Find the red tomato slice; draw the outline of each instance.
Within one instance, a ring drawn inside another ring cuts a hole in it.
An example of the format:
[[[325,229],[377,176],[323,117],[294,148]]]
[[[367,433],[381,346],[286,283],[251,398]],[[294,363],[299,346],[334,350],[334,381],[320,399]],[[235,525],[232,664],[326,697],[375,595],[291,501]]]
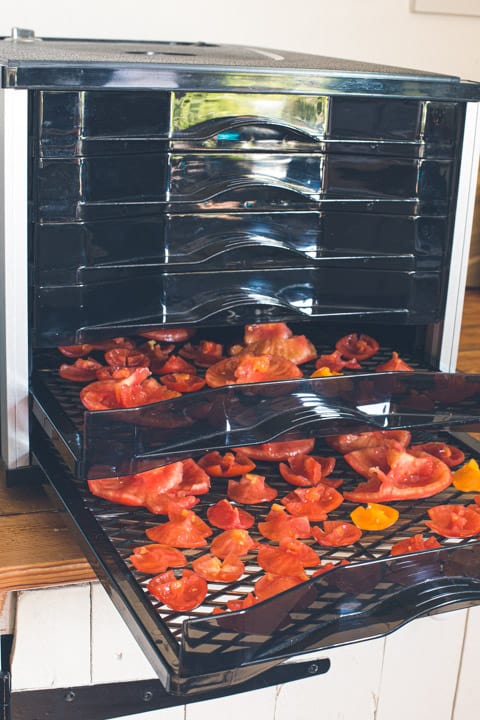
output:
[[[277,490],[272,487],[265,482],[265,476],[248,473],[241,477],[239,481],[231,480],[228,481],[227,495],[229,499],[241,504],[254,504],[272,501],[278,494]]]
[[[293,539],[282,541],[278,547],[263,545],[258,549],[257,562],[265,571],[279,575],[285,576],[299,576],[303,574],[305,567],[317,567],[320,563],[320,558],[314,550],[300,540]]]
[[[379,348],[379,344],[376,340],[365,334],[358,335],[355,333],[351,333],[339,339],[336,344],[336,348],[342,356],[348,359],[355,358],[358,360],[364,360],[370,358],[378,352]]]
[[[283,357],[267,355],[257,356],[247,353],[222,360],[209,367],[206,372],[205,378],[209,387],[219,387],[231,384],[238,384],[277,381],[302,377],[302,373],[295,364]]]
[[[88,485],[90,492],[94,495],[118,504],[133,506],[139,506],[143,505],[145,497],[145,490],[143,480],[132,475],[119,477],[105,478],[94,480],[89,480]]]
[[[202,340],[196,347],[188,343],[181,348],[179,352],[181,356],[188,360],[192,360],[199,367],[208,367],[218,362],[223,359],[223,347],[221,344],[210,341]]]
[[[169,375],[173,373],[187,373],[192,375],[196,375],[196,368],[191,364],[187,362],[182,358],[176,355],[172,355],[156,367],[155,372],[159,375]]]
[[[285,339],[290,338],[293,334],[290,328],[284,323],[281,322],[277,323],[272,323],[254,324],[246,325],[244,329],[244,341],[247,346],[258,341],[271,338],[276,339]]]
[[[160,382],[168,388],[177,391],[181,393],[198,391],[204,387],[206,383],[204,379],[194,374],[188,373],[170,373],[161,376]]]
[[[136,367],[125,367],[102,366],[97,369],[96,373],[96,377],[98,381],[105,380],[119,380],[124,379],[128,377],[134,373]]]
[[[386,472],[377,467],[371,468],[371,474],[367,482],[359,484],[355,490],[343,492],[345,499],[358,503],[380,502],[384,501],[418,499],[432,496],[440,492],[450,485],[452,481],[452,472],[443,462],[432,456],[425,454],[421,457],[415,457],[404,451],[389,449],[386,454],[386,459],[390,469]]]
[[[227,608],[231,611],[236,611],[248,608],[259,602],[259,598],[256,598],[253,593],[249,593],[241,599],[227,601]]]
[[[258,523],[259,532],[265,537],[271,540],[279,542],[285,540],[310,537],[311,533],[310,522],[306,516],[294,516],[288,515],[285,508],[278,504],[274,503],[264,521]]]
[[[118,405],[116,406],[126,408],[146,404],[147,400],[147,394],[142,386],[142,382],[148,378],[151,373],[147,367],[138,367],[130,376],[116,382],[115,387],[115,394]]]
[[[212,477],[233,477],[249,473],[255,468],[255,464],[244,453],[239,450],[235,454],[231,452],[226,452],[223,457],[218,451],[213,451],[208,453],[198,460],[198,464]]]
[[[96,381],[82,388],[80,392],[80,400],[87,409],[92,411],[113,409],[118,407],[118,403],[115,392],[115,389],[117,381],[113,380]]]
[[[328,445],[340,453],[344,454],[361,449],[380,446],[385,447],[401,445],[403,447],[407,447],[411,439],[411,432],[404,430],[391,430],[389,431],[374,431],[355,434],[348,434],[336,436],[330,436],[324,439]]]
[[[250,536],[247,530],[236,528],[237,529],[226,530],[216,537],[211,543],[210,549],[211,553],[217,557],[224,559],[231,555],[239,557],[247,554],[258,545]]]
[[[462,463],[465,459],[465,455],[460,449],[442,442],[430,442],[422,444],[413,445],[408,448],[408,452],[417,456],[420,453],[425,452],[436,457],[441,460],[450,467],[453,467]]]
[[[147,537],[155,542],[169,545],[180,548],[187,548],[202,547],[207,544],[206,539],[212,532],[208,525],[191,510],[182,509],[182,508],[171,506],[168,515],[170,519],[166,522],[146,530]]]
[[[291,588],[309,579],[305,572],[297,576],[282,576],[267,572],[255,583],[254,590],[255,594],[260,600],[264,600]]]
[[[327,476],[333,471],[336,461],[333,457],[326,458],[303,455],[296,455],[288,458],[288,465],[284,463],[280,463],[279,468],[280,473],[287,482],[298,487],[309,487],[317,485],[322,482],[323,478]]]
[[[312,527],[312,534],[316,540],[321,546],[332,547],[337,547],[351,545],[358,541],[362,535],[362,531],[353,524],[339,520],[331,521],[326,520],[323,524],[323,530],[317,526]]]
[[[286,338],[288,339],[270,337],[251,342],[244,349],[240,346],[235,346],[232,350],[235,356],[247,354],[258,356],[273,356],[285,358],[297,365],[303,364],[312,360],[317,356],[316,348],[304,335]]]
[[[472,537],[480,533],[480,514],[468,507],[461,505],[439,505],[429,509],[428,513],[430,520],[425,523],[431,530],[445,537],[463,538]]]
[[[156,576],[149,581],[147,585],[147,589],[154,597],[174,611],[183,612],[191,610],[201,605],[206,596],[208,588],[206,581],[191,570],[183,570],[182,574],[179,578],[172,569],[168,571]]]
[[[72,364],[62,364],[59,369],[59,375],[64,379],[76,382],[92,382],[97,376],[97,371],[102,368],[102,364],[91,358],[79,358]]]
[[[254,516],[244,510],[233,505],[227,499],[223,499],[207,509],[207,517],[210,523],[214,526],[224,530],[235,529],[235,528],[248,529],[253,526],[255,520]]]
[[[158,544],[151,544],[134,548],[133,553],[129,558],[130,562],[138,571],[149,574],[164,573],[168,568],[177,567],[182,567],[188,564],[184,553],[177,549],[166,545]]]
[[[378,365],[375,369],[376,372],[399,371],[415,371],[412,367],[402,359],[399,356],[397,352],[393,351],[392,356],[389,360],[384,363]]]
[[[183,342],[191,338],[195,334],[196,330],[191,328],[156,328],[158,329],[141,333],[140,336],[160,342],[174,343],[179,342]]]
[[[305,516],[311,521],[318,521],[325,520],[328,513],[335,509],[343,502],[343,495],[333,488],[321,484],[314,487],[308,488],[298,488],[287,495],[281,501],[291,515],[298,516]]]
[[[245,567],[243,563],[237,555],[228,555],[222,560],[213,555],[209,554],[195,559],[192,563],[193,570],[201,577],[210,582],[232,582],[240,578],[245,571]]]
[[[344,455],[344,460],[359,474],[368,479],[376,474],[371,472],[373,468],[378,469],[387,474],[390,469],[390,464],[388,460],[388,456],[389,448],[381,446],[375,446],[349,452]]]
[[[78,344],[80,345],[62,346],[58,346],[58,350],[66,357],[73,358],[78,358],[87,356],[92,351],[93,347],[91,344]]]
[[[104,356],[107,364],[113,367],[149,367],[149,358],[143,353],[137,350],[123,347],[116,347],[107,351]]]
[[[85,407],[89,410],[102,410],[126,407],[133,407],[162,401],[181,396],[178,392],[167,388],[161,385],[153,378],[147,376],[151,373],[147,367],[134,368],[134,372],[118,380],[102,380],[91,383],[83,388],[80,393],[80,398]]]
[[[191,458],[187,458],[181,462],[183,470],[182,480],[177,490],[188,494],[199,495],[207,493],[210,489],[211,484],[209,475]]]
[[[341,372],[344,368],[349,369],[361,369],[361,366],[356,358],[346,359],[342,358],[341,353],[337,350],[329,354],[323,354],[319,356],[315,363],[315,368],[318,369],[322,367],[326,367],[333,372]]]
[[[272,461],[282,461],[299,454],[305,455],[312,451],[315,443],[315,439],[302,439],[302,440],[279,442],[274,442],[251,446],[244,446],[235,450],[240,451],[250,458],[257,460]]]
[[[438,548],[442,547],[435,537],[430,537],[425,540],[421,534],[416,534],[411,537],[406,538],[395,543],[390,550],[390,555],[394,556],[413,552],[417,552],[428,549]]]

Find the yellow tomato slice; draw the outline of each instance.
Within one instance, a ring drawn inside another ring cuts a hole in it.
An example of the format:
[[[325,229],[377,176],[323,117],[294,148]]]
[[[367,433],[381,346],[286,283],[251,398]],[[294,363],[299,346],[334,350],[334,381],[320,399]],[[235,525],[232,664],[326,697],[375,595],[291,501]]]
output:
[[[314,378],[316,377],[320,377],[337,376],[343,374],[338,372],[330,370],[331,369],[325,366],[322,366],[313,372],[310,377]]]
[[[399,511],[390,506],[373,503],[368,503],[366,507],[359,506],[350,513],[350,517],[355,525],[362,530],[382,530],[394,524],[397,520],[399,516]]]
[[[472,459],[453,473],[453,484],[456,489],[462,492],[480,492],[480,469],[476,460]]]

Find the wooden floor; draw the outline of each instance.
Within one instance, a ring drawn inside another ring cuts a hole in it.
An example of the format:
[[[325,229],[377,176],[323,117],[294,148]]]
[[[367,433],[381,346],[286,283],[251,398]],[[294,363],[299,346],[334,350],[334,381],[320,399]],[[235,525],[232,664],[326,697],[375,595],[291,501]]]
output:
[[[458,370],[469,373],[480,373],[480,289],[468,289],[466,293],[464,309],[462,321],[462,326],[457,366]]]

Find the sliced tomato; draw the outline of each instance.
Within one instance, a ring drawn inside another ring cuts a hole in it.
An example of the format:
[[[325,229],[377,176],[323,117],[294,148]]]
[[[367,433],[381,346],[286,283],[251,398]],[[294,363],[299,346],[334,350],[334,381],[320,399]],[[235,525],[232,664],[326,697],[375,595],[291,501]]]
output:
[[[156,367],[155,372],[159,375],[169,375],[173,373],[187,373],[193,375],[197,374],[195,366],[185,361],[183,358],[176,355],[172,355]]]
[[[236,611],[248,608],[259,602],[259,598],[256,598],[253,593],[249,593],[241,599],[227,601],[227,608],[231,611]]]
[[[371,474],[367,482],[359,484],[355,490],[343,492],[345,499],[355,502],[363,503],[418,499],[432,496],[447,488],[452,483],[452,474],[450,469],[440,460],[426,453],[422,456],[414,457],[407,452],[389,448],[385,456],[390,469],[386,472],[378,467],[371,468]]]
[[[180,328],[157,328],[153,330],[141,333],[140,336],[160,342],[172,343],[183,342],[191,338],[195,334],[196,330],[193,328],[178,327]]]
[[[271,501],[277,496],[278,491],[265,482],[265,477],[257,474],[247,473],[237,481],[232,479],[228,480],[227,495],[228,498],[240,504],[254,504]]]
[[[291,515],[298,516],[305,516],[311,521],[318,521],[325,520],[328,513],[337,508],[343,501],[343,495],[333,488],[320,484],[310,488],[298,488],[287,495],[281,501]]]
[[[394,371],[398,372],[409,371],[414,371],[414,368],[412,367],[401,358],[397,352],[393,351],[391,358],[387,361],[383,363],[378,365],[375,369],[376,372],[381,372]]]
[[[223,560],[211,554],[208,554],[195,559],[192,563],[193,570],[201,577],[210,582],[232,582],[240,578],[245,571],[245,567],[243,563],[237,555],[227,555]]]
[[[336,461],[333,457],[316,457],[305,455],[294,455],[288,459],[288,465],[284,463],[280,463],[279,468],[280,473],[287,482],[298,487],[309,487],[317,485],[327,476],[333,471]]]
[[[263,340],[271,338],[276,339],[285,339],[290,338],[293,334],[292,330],[283,322],[276,323],[250,324],[245,326],[244,331],[244,342],[247,345]]]
[[[154,577],[147,583],[147,588],[150,593],[161,602],[172,610],[180,612],[185,612],[193,609],[201,605],[206,596],[208,589],[206,581],[194,572],[190,570],[185,569],[180,576],[176,575],[174,571],[170,570]]]
[[[453,467],[462,463],[465,458],[463,451],[456,447],[442,442],[428,442],[426,443],[413,445],[408,448],[409,453],[416,455],[421,452],[425,452],[434,456],[441,460],[450,467]]]
[[[211,341],[203,340],[196,346],[188,343],[181,348],[179,352],[182,357],[192,361],[199,367],[208,367],[222,360],[224,356],[223,353],[223,345]]]
[[[207,517],[210,523],[214,526],[224,530],[239,528],[244,529],[248,529],[253,526],[255,520],[254,516],[244,510],[233,505],[227,499],[223,499],[207,509]]]
[[[240,384],[258,382],[266,382],[290,379],[302,377],[302,373],[294,363],[284,357],[267,355],[256,356],[249,353],[239,355],[225,359],[210,366],[207,370],[205,376],[207,384],[211,387],[219,387],[231,384]]]
[[[411,537],[406,538],[395,543],[390,550],[390,555],[394,556],[414,552],[430,549],[439,548],[442,546],[435,537],[430,537],[426,539],[420,534],[416,534]]]
[[[182,480],[177,489],[180,492],[196,495],[201,495],[207,493],[210,489],[211,484],[209,475],[191,458],[187,458],[181,462],[183,470]]]
[[[142,506],[145,499],[145,490],[143,480],[132,475],[127,476],[97,479],[88,481],[88,485],[90,492],[94,495],[118,504],[133,506]]]
[[[210,548],[211,553],[217,557],[224,559],[228,556],[235,556],[240,557],[247,554],[258,545],[250,536],[247,530],[238,528],[224,531],[212,540]]]
[[[168,568],[177,567],[182,567],[187,565],[187,560],[183,552],[170,546],[161,544],[151,544],[134,548],[133,553],[129,558],[130,563],[140,572],[151,574],[164,573]]]
[[[77,344],[79,345],[62,346],[58,346],[58,350],[66,357],[73,358],[77,358],[84,357],[88,355],[92,352],[93,348],[92,344]]]
[[[254,593],[260,600],[264,600],[291,588],[309,579],[305,572],[297,576],[282,576],[267,572],[260,579],[256,581],[254,588]]]
[[[359,506],[350,513],[350,517],[355,525],[362,530],[372,531],[385,529],[391,526],[398,520],[399,512],[396,508],[376,503],[368,503],[366,507]]]
[[[450,505],[441,505],[430,508],[428,512],[430,520],[425,523],[429,528],[438,534],[447,537],[464,538],[476,536],[480,533],[480,514],[467,506],[454,504]]]
[[[286,508],[281,505],[274,503],[271,508],[264,521],[258,523],[259,532],[265,537],[271,540],[279,542],[285,540],[310,537],[311,533],[310,522],[306,516],[294,516],[290,515],[286,512]]]
[[[334,371],[329,368],[325,366],[320,366],[309,376],[313,378],[326,377],[337,376],[343,374],[339,372]]]
[[[312,535],[321,546],[332,547],[348,546],[358,541],[362,535],[362,531],[353,524],[339,520],[332,521],[326,520],[323,524],[323,530],[317,526],[312,526]]]
[[[330,436],[324,439],[328,445],[342,454],[370,447],[382,446],[387,447],[391,445],[395,446],[399,444],[403,447],[407,447],[411,440],[411,433],[406,430],[390,430],[386,431],[373,431],[355,434],[347,434],[335,436]]]
[[[113,380],[101,380],[89,384],[82,388],[80,392],[80,400],[87,409],[92,411],[113,409],[118,407],[118,402],[116,397],[115,388],[117,381]]]
[[[301,541],[296,539],[282,541],[278,547],[263,545],[259,547],[257,558],[258,563],[265,571],[279,575],[285,576],[299,576],[303,574],[305,567],[317,567],[320,563],[320,558],[313,549]]]
[[[150,371],[146,368],[141,367],[135,369],[134,373],[127,378],[117,381],[115,387],[115,394],[117,401],[117,407],[135,407],[175,398],[180,396],[179,392],[168,388],[157,382],[154,378],[148,377]]]
[[[379,469],[386,474],[390,469],[390,464],[388,458],[388,454],[389,448],[382,446],[375,446],[349,452],[344,455],[344,460],[360,475],[368,479],[376,474],[371,469]]]
[[[104,356],[107,364],[114,367],[148,367],[149,363],[149,358],[143,353],[137,350],[123,347],[116,347],[107,351]]]
[[[342,358],[341,353],[337,350],[329,354],[321,354],[315,362],[315,368],[318,369],[326,367],[334,373],[339,373],[344,369],[362,369],[356,357],[348,359]]]
[[[480,492],[480,469],[476,460],[472,458],[462,467],[453,473],[453,484],[456,489],[462,492]]]
[[[96,372],[96,377],[98,381],[105,380],[119,380],[124,379],[128,377],[134,373],[136,367],[128,367],[124,366],[114,367],[109,365],[99,367]]]
[[[258,356],[262,356],[266,355],[280,357],[287,359],[297,365],[303,364],[316,358],[317,354],[315,346],[303,335],[288,337],[287,339],[270,337],[257,340],[250,343],[236,355],[246,353]]]
[[[230,452],[226,452],[223,456],[217,451],[211,451],[198,460],[198,464],[212,477],[234,477],[249,473],[255,468],[255,463],[249,459],[240,449],[234,453]]]
[[[358,360],[358,361],[368,359],[377,353],[379,349],[379,343],[373,338],[365,334],[361,334],[351,333],[339,339],[335,346],[342,356],[348,359],[354,358]]]
[[[272,461],[283,461],[300,454],[305,455],[312,451],[315,443],[315,439],[301,439],[303,440],[274,442],[250,446],[244,446],[236,449],[236,451],[241,451],[250,458],[257,460]]]
[[[59,375],[64,379],[76,382],[90,382],[96,379],[98,370],[102,367],[101,363],[91,358],[79,358],[72,364],[62,364],[59,369]]]
[[[166,522],[146,530],[147,537],[155,542],[169,545],[180,548],[187,548],[202,547],[208,543],[205,538],[212,534],[211,530],[205,522],[191,510],[182,509],[177,506],[171,506],[168,515],[170,519]]]
[[[195,392],[203,388],[207,382],[202,378],[194,374],[188,373],[170,373],[161,376],[160,382],[168,388],[182,393]]]
[[[135,343],[131,340],[127,338],[123,337],[117,337],[115,338],[110,338],[102,341],[98,341],[90,344],[93,350],[101,351],[105,352],[113,348],[117,347],[121,347],[133,349],[135,347]]]

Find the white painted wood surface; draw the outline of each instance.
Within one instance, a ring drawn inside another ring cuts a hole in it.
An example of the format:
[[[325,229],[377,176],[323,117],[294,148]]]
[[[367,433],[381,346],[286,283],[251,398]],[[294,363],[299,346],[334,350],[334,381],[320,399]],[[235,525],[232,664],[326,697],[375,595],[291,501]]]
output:
[[[478,668],[480,660],[480,606],[417,620],[386,637],[300,657],[296,660],[311,660],[323,657],[330,658],[331,668],[326,674],[270,688],[182,706],[127,716],[118,720],[232,720],[306,720],[318,716],[325,720],[470,720],[477,716],[480,699]],[[94,583],[42,590],[31,590],[18,593],[14,633],[15,637],[12,661],[12,689],[16,691],[149,679],[155,676],[126,625],[99,584]]]

